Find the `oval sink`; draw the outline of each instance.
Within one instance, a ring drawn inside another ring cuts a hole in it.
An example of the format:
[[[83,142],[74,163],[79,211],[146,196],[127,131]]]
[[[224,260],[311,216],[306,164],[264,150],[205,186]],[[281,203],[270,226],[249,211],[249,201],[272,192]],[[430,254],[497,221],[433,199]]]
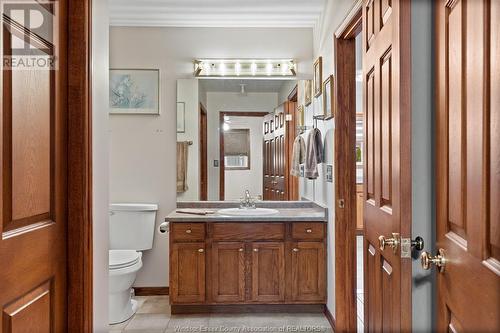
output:
[[[265,208],[245,209],[247,208],[229,208],[225,209],[221,209],[217,212],[222,215],[237,216],[262,216],[278,214],[280,212],[279,211],[275,209]]]

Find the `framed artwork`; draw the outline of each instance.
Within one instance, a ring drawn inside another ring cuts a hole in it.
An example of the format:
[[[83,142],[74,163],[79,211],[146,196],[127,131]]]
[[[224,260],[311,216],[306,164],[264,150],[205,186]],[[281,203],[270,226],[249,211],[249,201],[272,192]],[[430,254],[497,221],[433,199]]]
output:
[[[183,102],[177,102],[177,133],[184,133],[185,131],[185,103]]]
[[[306,107],[312,103],[312,85],[313,81],[311,80],[307,80],[304,82],[305,96],[304,102]]]
[[[159,115],[159,69],[110,69],[109,99],[110,114],[148,114]]]
[[[322,94],[322,57],[320,57],[315,61],[314,66],[314,96],[317,97]]]
[[[323,112],[325,119],[330,119],[334,117],[335,115],[335,111],[334,88],[334,79],[333,75],[331,75],[324,81],[323,86]]]
[[[297,122],[296,126],[301,127],[305,126],[304,125],[304,107],[303,105],[299,105],[297,108]]]

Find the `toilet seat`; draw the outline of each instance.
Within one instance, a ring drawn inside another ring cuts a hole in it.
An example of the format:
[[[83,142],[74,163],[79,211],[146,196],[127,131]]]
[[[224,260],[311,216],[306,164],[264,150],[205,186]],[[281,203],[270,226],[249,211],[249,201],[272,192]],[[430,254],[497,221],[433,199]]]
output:
[[[109,250],[109,270],[116,270],[125,268],[130,267],[136,264],[140,261],[141,257],[141,253],[134,250]]]

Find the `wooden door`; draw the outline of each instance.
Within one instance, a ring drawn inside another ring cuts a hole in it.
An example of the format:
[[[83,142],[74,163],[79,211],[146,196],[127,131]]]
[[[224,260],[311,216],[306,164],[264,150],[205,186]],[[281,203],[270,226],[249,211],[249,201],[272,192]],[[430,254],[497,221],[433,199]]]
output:
[[[275,200],[282,201],[287,200],[288,190],[288,175],[286,171],[288,163],[287,162],[288,150],[285,121],[285,104],[281,104],[275,111],[274,118],[275,131],[274,129],[274,143],[275,147],[274,152],[275,152],[274,159],[274,186]]]
[[[263,200],[274,200],[274,161],[273,157],[274,153],[274,114],[269,114],[263,117],[263,134],[264,132],[263,154],[264,158],[263,163]]]
[[[326,281],[326,261],[325,246],[323,242],[297,242],[291,250],[292,294],[292,301],[317,302],[321,302],[325,301]]]
[[[267,242],[257,243],[252,243],[252,301],[261,302],[281,302],[285,300],[285,278],[284,255],[284,243],[280,242]]]
[[[1,41],[2,67],[1,86],[2,92],[0,126],[1,193],[0,198],[0,284],[1,332],[67,332],[67,235],[67,144],[67,117],[68,111],[66,97],[67,78],[65,69],[66,59],[66,13],[61,16],[55,7],[66,8],[64,0],[55,4],[17,3],[2,3],[2,33]],[[48,67],[15,65],[11,67],[4,60],[12,58],[26,59],[26,51],[28,56],[47,60],[55,56],[55,67]],[[43,15],[43,32],[32,30],[29,12]],[[15,10],[24,14],[14,16]]]
[[[174,243],[171,248],[170,261],[171,276],[170,283],[170,294],[172,299],[172,303],[199,303],[205,301],[205,243]]]
[[[500,1],[447,1],[441,0],[436,2],[436,35],[437,105],[436,149],[437,249],[443,249],[446,261],[444,271],[437,273],[437,330],[443,332],[500,332],[500,94],[500,36],[499,31]]]
[[[263,122],[264,140],[264,200],[271,200],[282,201],[291,200],[291,198],[298,198],[298,181],[289,176],[290,168],[290,156],[294,138],[294,122],[287,121],[287,114],[292,115],[295,111],[295,102],[286,102],[276,108],[274,112],[265,117]],[[295,192],[291,193],[290,189],[295,189]]]
[[[207,147],[208,143],[207,132],[207,112],[203,105],[200,102],[200,110],[199,127],[200,136],[199,140],[200,148],[200,200],[204,201],[208,200],[208,166]]]
[[[411,331],[411,258],[402,259],[399,246],[395,252],[388,246],[383,250],[379,249],[379,236],[392,237],[392,233],[397,233],[401,237],[409,238],[411,231],[411,188],[410,79],[411,61],[410,56],[410,1],[366,0],[363,4],[363,73],[365,120],[365,156],[364,221],[365,241],[364,245],[365,317],[365,328],[369,331],[395,331]]]
[[[245,244],[241,242],[216,242],[212,244],[212,282],[213,300],[216,302],[226,303],[243,302],[245,299]]]

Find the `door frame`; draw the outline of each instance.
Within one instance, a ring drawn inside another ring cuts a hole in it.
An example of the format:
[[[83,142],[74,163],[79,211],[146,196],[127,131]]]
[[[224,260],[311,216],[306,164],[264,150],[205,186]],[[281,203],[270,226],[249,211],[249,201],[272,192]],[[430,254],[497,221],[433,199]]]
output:
[[[203,104],[199,102],[199,151],[200,159],[199,163],[200,175],[200,195],[199,199],[202,201],[208,201],[208,168],[207,147],[208,149],[207,134],[208,118],[207,111]]]
[[[335,208],[335,326],[339,332],[355,332],[357,328],[357,305],[355,292],[356,286],[356,212],[357,208],[356,195],[356,156],[354,147],[356,143],[356,125],[355,38],[362,30],[362,1],[358,0],[337,30],[334,37],[334,61],[336,81],[334,85],[336,109],[341,111],[336,113],[334,137],[334,154],[335,161],[334,166],[335,178],[334,187],[336,200],[333,204]]]
[[[219,200],[224,202],[225,198],[225,177],[224,154],[224,134],[223,130],[224,116],[230,116],[253,117],[263,117],[269,113],[267,112],[251,112],[219,111],[219,153],[220,151],[219,164],[220,173],[219,176]]]
[[[68,18],[67,23],[67,68],[68,138],[67,161],[68,182],[67,243],[67,257],[71,258],[67,263],[67,289],[68,301],[67,324],[71,323],[72,332],[91,332],[93,328],[93,281],[92,192],[92,117],[91,88],[92,58],[91,54],[92,0],[68,0],[67,7]]]

